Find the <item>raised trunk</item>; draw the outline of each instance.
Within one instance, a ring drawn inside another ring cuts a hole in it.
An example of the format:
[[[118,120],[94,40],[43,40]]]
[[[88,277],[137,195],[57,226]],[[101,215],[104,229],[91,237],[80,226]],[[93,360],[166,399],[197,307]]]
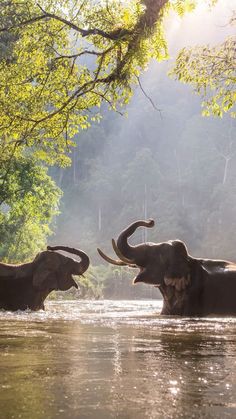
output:
[[[56,250],[60,250],[77,255],[81,258],[81,262],[76,262],[75,260],[74,269],[72,273],[72,274],[77,275],[81,275],[88,269],[90,261],[88,255],[84,252],[82,250],[69,247],[65,246],[47,246],[47,250],[55,251]]]
[[[135,232],[138,227],[142,226],[147,227],[149,228],[154,226],[154,220],[150,220],[146,221],[142,220],[140,220],[133,223],[128,227],[124,230],[122,231],[117,240],[117,246],[120,252],[127,258],[131,260],[134,260],[137,265],[141,256],[140,251],[141,250],[140,246],[133,246],[128,243],[128,238]]]

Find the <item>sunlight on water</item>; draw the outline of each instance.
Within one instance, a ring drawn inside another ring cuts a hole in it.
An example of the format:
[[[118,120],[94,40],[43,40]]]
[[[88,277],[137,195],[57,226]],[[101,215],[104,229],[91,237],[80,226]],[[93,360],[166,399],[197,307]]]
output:
[[[166,330],[174,328],[176,330],[184,329],[188,332],[206,327],[209,330],[215,331],[224,329],[228,325],[236,324],[236,317],[218,317],[192,318],[173,316],[161,316],[162,300],[77,300],[73,301],[69,300],[63,300],[59,301],[47,301],[45,311],[42,310],[37,312],[28,311],[8,312],[0,309],[0,320],[29,321],[40,322],[54,320],[62,320],[67,321],[78,320],[83,324],[101,324],[108,325],[123,324],[139,326],[144,325],[155,327],[161,327],[165,326]]]
[[[42,321],[45,320],[78,320],[84,323],[103,323],[122,322],[126,323],[142,321],[146,316],[155,316],[160,313],[162,305],[162,301],[146,301],[142,300],[138,301],[129,300],[127,301],[106,300],[94,301],[87,300],[67,301],[63,300],[61,301],[47,301],[45,311],[34,312],[28,311],[25,312],[19,311],[15,313],[0,311],[0,320],[6,319]]]
[[[162,302],[157,300],[147,301],[47,301],[45,312],[19,312],[13,313],[0,311],[0,346],[1,350],[0,369],[1,374],[0,393],[1,418],[75,418],[104,419],[117,418],[122,419],[161,418],[196,418],[215,419],[236,417],[236,318],[184,318],[160,316]]]

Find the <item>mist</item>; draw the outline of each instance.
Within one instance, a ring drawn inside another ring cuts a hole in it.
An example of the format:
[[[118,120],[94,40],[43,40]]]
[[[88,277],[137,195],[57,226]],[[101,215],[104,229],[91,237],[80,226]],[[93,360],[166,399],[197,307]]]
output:
[[[185,242],[191,255],[236,260],[236,239],[232,232],[236,230],[236,159],[235,120],[226,115],[223,119],[211,117],[207,118],[201,117],[201,98],[194,93],[191,88],[169,78],[167,74],[174,62],[177,53],[182,47],[204,44],[216,44],[222,42],[233,30],[229,23],[236,2],[228,1],[219,1],[216,7],[210,9],[204,4],[193,13],[186,16],[182,19],[172,16],[166,24],[170,51],[170,59],[162,63],[151,62],[149,67],[141,78],[142,89],[137,88],[128,107],[124,109],[124,116],[109,110],[105,107],[101,111],[103,118],[99,124],[94,124],[89,130],[78,136],[78,145],[72,156],[72,166],[68,169],[59,169],[54,172],[54,177],[64,193],[61,205],[61,214],[57,220],[56,234],[50,240],[54,243],[64,243],[82,248],[90,254],[93,265],[99,265],[103,263],[96,251],[97,246],[112,255],[111,239],[130,223],[138,219],[154,218],[156,224],[154,229],[139,229],[131,240],[132,244],[147,241],[158,242],[177,238]]]

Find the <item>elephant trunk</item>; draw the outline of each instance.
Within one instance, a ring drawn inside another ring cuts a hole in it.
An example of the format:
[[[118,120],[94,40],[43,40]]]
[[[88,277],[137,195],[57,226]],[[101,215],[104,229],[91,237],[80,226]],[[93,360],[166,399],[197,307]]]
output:
[[[47,250],[53,251],[58,250],[66,251],[66,252],[77,255],[81,258],[81,261],[74,264],[74,269],[72,273],[72,274],[77,275],[81,275],[88,269],[90,262],[88,255],[86,253],[79,249],[73,248],[66,246],[47,246]]]
[[[133,223],[120,233],[120,234],[117,240],[117,246],[119,250],[125,258],[135,262],[138,266],[139,264],[139,260],[143,258],[143,252],[142,251],[140,255],[140,246],[133,246],[128,243],[128,238],[135,232],[138,227],[142,226],[147,227],[149,228],[154,226],[154,220],[151,219],[147,221],[143,220],[140,220]],[[143,244],[142,247],[143,249]]]

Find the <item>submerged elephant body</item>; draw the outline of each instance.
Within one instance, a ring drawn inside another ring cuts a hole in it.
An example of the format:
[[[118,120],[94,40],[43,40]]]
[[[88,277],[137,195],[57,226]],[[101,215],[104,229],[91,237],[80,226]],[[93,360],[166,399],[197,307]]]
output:
[[[0,263],[0,309],[3,309],[12,311],[29,309],[34,310],[44,309],[44,302],[49,293],[55,290],[67,290],[74,286],[79,288],[71,275],[82,275],[87,269],[89,265],[89,258],[83,251],[63,246],[48,247],[48,250],[38,254],[32,262],[19,265],[12,265]],[[81,258],[80,262],[56,252],[54,250],[62,250],[77,255]]]
[[[159,289],[163,297],[163,308],[161,314],[166,315],[195,316],[220,315],[236,315],[236,264],[228,261],[195,258],[189,255],[186,247],[183,242],[176,240],[160,243],[144,243],[136,246],[132,246],[128,243],[128,239],[135,231],[139,226],[150,227],[154,227],[154,220],[147,221],[137,221],[121,232],[116,243],[113,239],[113,247],[120,260],[115,260],[107,256],[99,249],[98,250],[101,256],[110,263],[122,266],[127,266],[139,268],[140,270],[138,274],[134,279],[134,283],[140,282],[152,285]]]
[[[210,260],[215,263],[208,266],[208,260],[200,259],[189,257],[189,268],[188,279],[183,287],[179,288],[179,282],[182,280],[178,278],[171,279],[167,278],[164,279],[164,285],[160,285],[159,288],[163,296],[163,305],[162,314],[189,316],[226,315],[236,315],[236,272],[234,264],[230,264],[226,261]]]

